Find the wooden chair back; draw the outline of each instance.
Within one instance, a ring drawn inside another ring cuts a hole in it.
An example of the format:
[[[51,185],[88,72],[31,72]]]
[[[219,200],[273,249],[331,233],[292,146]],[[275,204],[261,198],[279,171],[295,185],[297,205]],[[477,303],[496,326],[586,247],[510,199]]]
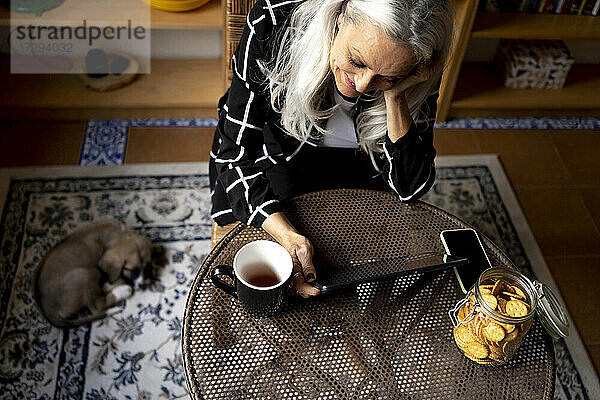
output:
[[[222,56],[224,67],[224,89],[226,90],[229,86],[233,76],[232,63],[232,57],[241,38],[246,22],[246,17],[257,0],[225,0],[224,20],[223,51]],[[237,223],[231,224],[221,227],[213,221],[212,225],[211,240],[211,248],[215,246],[218,241],[234,227]]]
[[[224,39],[223,40],[224,45],[223,54],[223,58],[225,66],[225,86],[228,87],[233,76],[232,63],[232,57],[241,38],[246,21],[246,17],[257,0],[225,0],[226,4],[225,9]]]

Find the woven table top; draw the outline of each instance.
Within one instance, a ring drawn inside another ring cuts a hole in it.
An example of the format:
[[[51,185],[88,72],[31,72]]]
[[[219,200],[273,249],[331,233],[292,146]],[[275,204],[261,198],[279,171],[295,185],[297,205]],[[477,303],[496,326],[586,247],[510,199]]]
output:
[[[215,247],[204,262],[190,289],[183,320],[182,349],[188,389],[194,399],[509,399],[551,399],[554,391],[555,367],[552,340],[536,319],[514,358],[506,364],[494,367],[477,364],[465,357],[454,343],[448,311],[463,297],[452,270],[426,273],[416,272],[393,280],[360,285],[355,289],[317,296],[309,300],[290,296],[276,317],[258,319],[247,315],[236,300],[213,286],[208,273],[215,265],[232,263],[235,252],[246,243],[260,239],[273,240],[264,230],[239,224]],[[296,228],[310,239],[315,249],[314,265],[319,269],[396,257],[445,252],[438,236],[442,230],[470,227],[454,216],[422,202],[405,204],[386,192],[342,189],[311,193],[297,197],[284,204],[285,213]],[[482,235],[492,266],[514,267],[502,251]]]

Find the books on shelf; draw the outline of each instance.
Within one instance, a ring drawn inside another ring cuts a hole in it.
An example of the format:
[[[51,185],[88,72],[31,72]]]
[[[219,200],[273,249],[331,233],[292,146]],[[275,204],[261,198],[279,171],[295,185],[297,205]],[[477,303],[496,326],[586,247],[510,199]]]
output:
[[[600,12],[600,0],[504,0],[485,0],[480,3],[480,10],[491,12],[510,12],[541,13],[569,14],[576,15],[590,15],[597,16]]]

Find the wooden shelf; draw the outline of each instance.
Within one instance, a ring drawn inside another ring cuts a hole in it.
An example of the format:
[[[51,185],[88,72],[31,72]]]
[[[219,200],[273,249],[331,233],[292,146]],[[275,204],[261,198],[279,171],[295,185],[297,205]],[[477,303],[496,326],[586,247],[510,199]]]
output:
[[[574,65],[569,73],[565,86],[561,89],[510,89],[504,88],[491,63],[475,63],[463,62],[458,82],[450,108],[449,118],[485,117],[553,116],[585,116],[600,115],[600,65]]]
[[[483,38],[558,39],[600,40],[600,21],[598,17],[588,16],[545,14],[511,13],[479,12],[476,17],[472,32],[472,37]]]
[[[445,121],[447,116],[459,73],[461,62],[465,53],[469,39],[478,4],[478,0],[455,0],[455,33],[454,42],[447,59],[445,71],[442,76],[442,80],[440,88],[440,95],[438,100],[437,119],[441,121]]]
[[[68,74],[45,75],[41,74],[10,74],[10,59],[3,56],[0,60],[0,76],[3,83],[0,99],[0,120],[41,119],[62,119],[66,120],[125,118],[215,118],[218,99],[223,93],[222,63],[220,59],[152,60],[150,74],[141,74],[129,85],[114,91],[101,93],[87,90],[76,75]]]
[[[185,12],[168,12],[150,8],[150,20],[152,29],[169,29],[202,30],[221,31],[223,23],[222,9],[219,0],[212,0],[198,9]],[[103,20],[111,21],[110,15],[114,15],[115,10],[103,6],[103,2],[99,1],[92,3],[97,6],[98,10],[90,10],[88,6],[76,0],[67,0],[59,6],[44,13],[42,19],[31,13],[14,12],[12,16],[22,23],[33,23],[37,20],[46,21],[65,21],[79,23],[85,19],[91,20],[93,15],[95,20],[102,15],[109,15]],[[135,3],[122,2],[123,8],[118,10],[120,15],[135,15],[145,5],[139,0],[127,0]],[[11,25],[11,13],[8,8],[0,5],[0,25]]]

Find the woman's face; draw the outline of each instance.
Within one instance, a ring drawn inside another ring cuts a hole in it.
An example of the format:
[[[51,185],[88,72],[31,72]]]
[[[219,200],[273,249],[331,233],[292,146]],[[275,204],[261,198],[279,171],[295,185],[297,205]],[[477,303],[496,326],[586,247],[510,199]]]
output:
[[[408,47],[394,42],[379,28],[366,22],[355,24],[344,22],[341,15],[338,22],[338,32],[333,42],[330,54],[330,67],[334,75],[337,88],[345,96],[353,98],[375,89],[388,90],[410,75],[416,65],[416,58],[414,52]]]

